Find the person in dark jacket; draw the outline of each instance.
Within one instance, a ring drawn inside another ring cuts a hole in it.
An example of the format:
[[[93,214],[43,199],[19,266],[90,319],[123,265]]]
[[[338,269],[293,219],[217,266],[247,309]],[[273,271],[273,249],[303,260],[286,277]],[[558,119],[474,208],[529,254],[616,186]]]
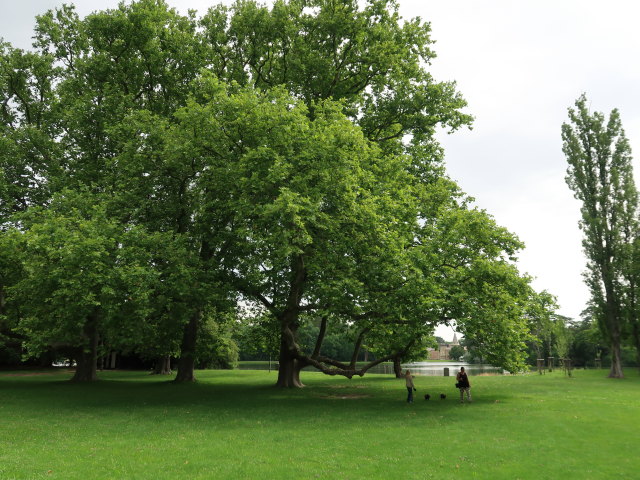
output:
[[[457,374],[456,378],[457,382],[456,386],[460,391],[460,402],[464,404],[464,392],[466,392],[468,402],[470,403],[472,401],[470,391],[470,384],[466,373],[464,367],[461,367],[459,372]]]

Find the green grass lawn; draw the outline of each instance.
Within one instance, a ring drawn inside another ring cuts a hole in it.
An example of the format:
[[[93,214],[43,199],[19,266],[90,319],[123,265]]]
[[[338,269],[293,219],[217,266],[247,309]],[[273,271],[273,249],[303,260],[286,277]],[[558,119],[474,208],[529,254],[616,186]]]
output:
[[[461,479],[627,479],[640,478],[638,443],[640,424],[640,378],[636,371],[627,369],[625,380],[605,379],[607,371],[575,371],[572,379],[559,372],[543,375],[471,377],[474,403],[460,405],[452,377],[416,377],[417,397],[413,405],[406,404],[404,381],[373,375],[351,380],[329,377],[313,372],[302,372],[305,389],[285,390],[273,388],[277,373],[264,371],[200,371],[196,385],[177,385],[142,372],[103,372],[95,385],[69,384],[67,371],[31,376],[9,376],[10,372],[0,372],[0,479],[155,479]],[[427,391],[433,398],[427,402],[421,398]],[[437,398],[442,391],[449,396],[445,401]]]

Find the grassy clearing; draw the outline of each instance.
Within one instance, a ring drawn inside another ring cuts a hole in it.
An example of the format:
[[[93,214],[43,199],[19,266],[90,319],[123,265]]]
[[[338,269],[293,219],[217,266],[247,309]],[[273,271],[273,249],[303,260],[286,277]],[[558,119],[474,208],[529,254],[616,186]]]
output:
[[[85,479],[292,479],[431,479],[475,478],[488,479],[637,478],[640,465],[636,444],[640,423],[640,378],[635,370],[626,370],[626,380],[605,379],[606,371],[576,371],[572,379],[560,373],[506,377],[471,377],[474,404],[459,404],[453,377],[417,377],[417,403],[406,405],[404,382],[384,376],[371,375],[351,381],[303,371],[305,390],[274,389],[275,373],[263,371],[201,371],[197,385],[179,385],[139,372],[103,372],[101,381],[91,385],[68,384],[69,372],[35,376],[10,376],[0,371],[0,479]],[[421,398],[427,392],[433,395],[428,402]],[[447,400],[436,398],[441,392],[447,393]]]

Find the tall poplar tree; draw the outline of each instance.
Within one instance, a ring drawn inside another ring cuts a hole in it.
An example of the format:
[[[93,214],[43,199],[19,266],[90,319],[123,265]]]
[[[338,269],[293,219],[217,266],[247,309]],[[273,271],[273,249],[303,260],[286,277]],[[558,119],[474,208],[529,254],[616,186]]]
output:
[[[575,109],[569,108],[569,122],[562,125],[563,151],[569,164],[566,180],[576,198],[582,202],[580,227],[584,233],[583,246],[587,259],[586,282],[591,292],[591,301],[598,312],[599,326],[611,345],[612,359],[609,377],[622,379],[621,345],[625,315],[625,299],[629,297],[628,264],[629,266],[630,242],[634,236],[638,196],[632,175],[631,154],[629,143],[625,135],[618,110],[613,109],[607,120],[602,112],[589,112],[586,95],[582,94],[575,103]]]

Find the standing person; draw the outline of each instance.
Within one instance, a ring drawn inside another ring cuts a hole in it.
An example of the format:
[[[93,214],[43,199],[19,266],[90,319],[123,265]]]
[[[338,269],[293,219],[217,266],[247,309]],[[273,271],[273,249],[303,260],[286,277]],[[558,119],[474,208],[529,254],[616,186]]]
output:
[[[413,378],[410,372],[410,370],[406,370],[405,377],[406,381],[406,385],[408,393],[407,402],[409,403],[413,403],[413,391],[415,391],[416,390],[413,382]]]
[[[464,403],[464,399],[463,395],[466,390],[467,398],[468,402],[472,402],[470,391],[470,384],[466,373],[464,367],[461,367],[459,372],[457,374],[456,378],[457,382],[456,386],[460,391],[460,399],[461,403]]]

